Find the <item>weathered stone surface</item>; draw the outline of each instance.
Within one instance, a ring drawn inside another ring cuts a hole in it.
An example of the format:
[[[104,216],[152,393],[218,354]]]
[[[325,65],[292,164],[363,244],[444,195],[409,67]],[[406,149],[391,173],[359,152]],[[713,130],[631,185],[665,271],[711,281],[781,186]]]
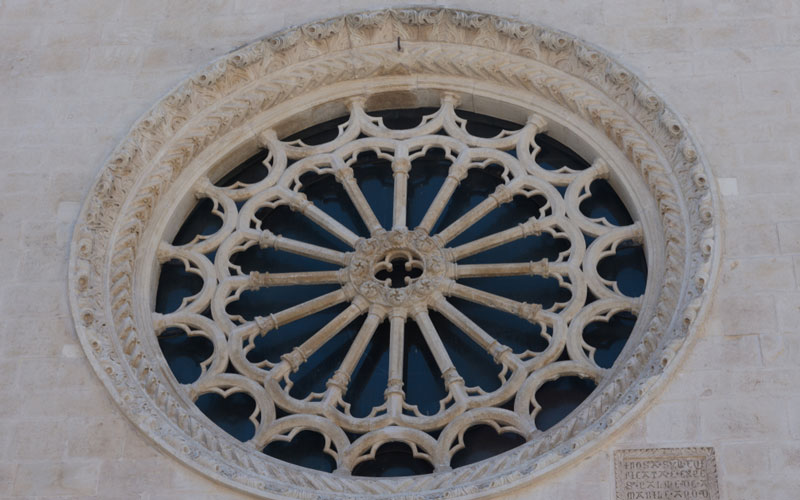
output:
[[[123,0],[113,6],[99,1],[0,0],[0,242],[0,310],[0,357],[3,361],[0,383],[0,496],[20,498],[42,495],[65,498],[109,498],[96,493],[98,461],[134,462],[138,473],[158,475],[165,467],[182,477],[140,494],[115,492],[110,498],[232,498],[237,493],[177,463],[126,422],[122,457],[113,445],[104,456],[76,461],[70,454],[103,454],[99,442],[79,450],[73,442],[97,422],[126,421],[95,376],[87,389],[52,389],[49,380],[18,384],[17,368],[34,358],[60,363],[66,345],[78,344],[67,310],[65,269],[73,220],[60,202],[81,203],[106,157],[150,106],[181,81],[221,54],[292,24],[379,6],[368,0],[318,1],[236,0],[211,2],[198,9],[194,1]],[[628,422],[602,450],[605,459],[578,462],[514,494],[516,498],[615,498],[610,452],[617,442],[627,447],[690,446],[685,431],[674,426],[655,427],[682,404],[711,420],[724,401],[739,402],[757,398],[757,404],[746,409],[750,419],[768,423],[770,428],[708,438],[701,423],[698,440],[716,446],[722,497],[732,500],[796,500],[800,485],[795,458],[800,439],[800,398],[792,381],[800,379],[797,309],[800,258],[790,238],[792,226],[782,227],[784,238],[777,242],[778,223],[800,224],[797,198],[800,176],[791,176],[799,160],[800,5],[792,0],[770,2],[693,0],[667,1],[507,2],[476,0],[445,0],[439,4],[488,12],[558,27],[601,46],[626,63],[685,116],[715,175],[728,179],[720,185],[726,229],[726,259],[790,257],[793,284],[774,274],[747,273],[748,287],[759,291],[746,293],[730,282],[722,283],[702,336],[668,385],[639,417]],[[44,446],[41,455],[12,435],[19,423],[36,419],[65,420],[50,437],[65,454],[53,458]],[[133,468],[104,467],[107,482],[128,482]],[[100,60],[107,46],[127,47],[119,54],[135,56],[126,61]],[[24,228],[37,229],[25,244],[55,246],[26,252],[22,245]],[[772,362],[783,362],[780,373],[773,373]],[[681,35],[664,38],[664,30]],[[28,455],[20,464],[12,457]],[[737,408],[724,405],[730,416]]]

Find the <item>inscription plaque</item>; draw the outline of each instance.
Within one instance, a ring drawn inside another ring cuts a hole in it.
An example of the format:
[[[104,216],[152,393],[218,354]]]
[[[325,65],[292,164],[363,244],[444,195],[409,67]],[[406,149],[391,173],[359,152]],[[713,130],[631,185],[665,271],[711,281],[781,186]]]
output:
[[[655,500],[692,499],[719,500],[719,493],[714,449],[710,447],[695,447],[691,448],[664,448],[621,450],[615,451],[616,500]]]

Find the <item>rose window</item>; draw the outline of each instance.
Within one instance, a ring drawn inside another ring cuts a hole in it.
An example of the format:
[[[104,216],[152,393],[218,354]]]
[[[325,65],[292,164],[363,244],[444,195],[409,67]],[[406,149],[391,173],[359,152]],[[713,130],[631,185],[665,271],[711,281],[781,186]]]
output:
[[[318,470],[356,476],[402,476],[454,469],[543,438],[605,381],[632,332],[642,306],[648,269],[643,228],[621,200],[631,198],[613,179],[611,161],[600,156],[587,161],[548,134],[549,121],[536,112],[523,112],[523,124],[464,111],[456,94],[441,93],[438,107],[406,109],[369,109],[364,98],[349,98],[346,114],[281,138],[275,129],[258,130],[259,152],[232,169],[203,174],[192,189],[196,204],[171,220],[156,252],[161,271],[154,299],[153,325],[162,354],[187,395],[211,421],[248,446],[277,459]]]
[[[710,171],[680,117],[663,99],[612,55],[587,42],[548,27],[482,13],[435,7],[403,7],[354,13],[287,28],[223,56],[176,87],[139,120],[102,167],[75,224],[70,260],[70,304],[77,335],[92,367],[122,411],[141,432],[172,457],[217,482],[261,498],[498,498],[586,455],[633,421],[671,378],[709,306],[719,262],[718,201]]]

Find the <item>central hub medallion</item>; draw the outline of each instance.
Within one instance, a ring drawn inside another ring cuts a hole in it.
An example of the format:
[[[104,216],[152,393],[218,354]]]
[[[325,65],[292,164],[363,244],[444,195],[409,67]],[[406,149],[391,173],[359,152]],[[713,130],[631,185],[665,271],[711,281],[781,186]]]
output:
[[[445,283],[445,274],[447,262],[439,245],[427,234],[421,230],[392,230],[358,242],[348,268],[350,280],[357,291],[368,301],[391,307],[402,306],[406,307],[425,302],[432,294],[442,289]]]
[[[423,273],[423,263],[420,257],[407,249],[397,249],[390,251],[381,259],[373,265],[373,270],[375,278],[387,285],[393,288],[403,288],[420,278]]]

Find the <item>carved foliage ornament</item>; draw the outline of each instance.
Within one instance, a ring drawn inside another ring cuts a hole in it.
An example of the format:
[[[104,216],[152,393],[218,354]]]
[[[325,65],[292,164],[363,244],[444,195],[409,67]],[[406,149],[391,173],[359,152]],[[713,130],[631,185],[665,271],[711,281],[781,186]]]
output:
[[[354,14],[289,29],[227,55],[174,90],[139,121],[102,170],[82,210],[74,233],[70,269],[70,300],[79,337],[97,373],[127,416],[147,435],[180,460],[215,479],[245,491],[271,498],[440,498],[487,496],[517,487],[573,459],[630,416],[670,366],[706,307],[717,260],[716,200],[708,170],[681,121],[655,93],[602,50],[558,31],[491,15],[436,8],[411,8]],[[385,404],[364,418],[351,416],[342,397],[360,352],[382,320],[389,320],[392,337],[401,338],[404,323],[415,321],[433,352],[450,395],[438,414],[424,415],[405,404],[397,365],[391,365]],[[408,227],[405,210],[407,173],[415,156],[430,146],[444,150],[452,161],[448,181],[454,190],[466,170],[498,164],[504,168],[500,187],[475,209],[435,234],[430,231],[447,198],[447,182],[418,227]],[[445,316],[503,367],[500,387],[491,393],[470,388],[451,365],[429,319],[428,310]],[[345,324],[363,313],[367,318],[325,392],[302,400],[290,397],[291,374]],[[450,304],[451,296],[501,310],[540,325],[551,341],[542,353],[514,353]],[[513,301],[459,284],[460,277],[515,275],[551,276],[572,290],[571,301],[550,307]],[[253,363],[247,356],[247,343],[303,315],[338,303],[350,303],[341,315],[274,363]],[[302,283],[338,283],[338,290],[290,309],[246,320],[229,315],[225,307],[245,290]],[[390,161],[395,182],[391,228],[382,228],[361,194],[349,161],[361,151],[372,151]],[[537,387],[564,374],[589,378],[598,385],[586,401],[555,426],[543,432],[534,426]],[[179,385],[166,363],[156,336],[172,326],[210,339],[215,351],[196,382]],[[217,427],[193,404],[199,393],[248,393],[256,401],[255,436],[243,444]],[[544,232],[570,240],[570,251],[554,261],[462,265],[459,260],[501,243]],[[311,171],[336,177],[369,229],[368,237],[357,236],[303,197],[301,175]],[[628,342],[612,368],[599,368],[579,333],[583,325],[621,310],[634,311],[638,319]],[[631,299],[596,272],[597,263],[627,239],[645,243],[648,279],[646,294]],[[386,480],[350,476],[355,466],[388,441],[405,442],[438,473]],[[254,223],[258,207],[286,205],[350,246],[346,253],[288,239]],[[260,452],[269,441],[290,439],[300,429],[312,429],[326,437],[326,450],[337,460],[335,475],[290,465]],[[287,251],[337,264],[339,270],[302,273],[242,273],[227,257],[250,246]],[[449,463],[467,428],[477,422],[523,435],[528,442],[498,456],[451,470]],[[547,201],[538,216],[521,225],[469,243],[447,245],[483,215],[518,196],[541,196]],[[176,260],[203,280],[201,289],[170,314],[153,313],[160,264]],[[631,212],[634,224],[616,228],[582,215],[578,207],[593,179],[608,178]],[[545,130],[583,155],[592,165],[582,172],[544,170],[536,165],[536,134]],[[198,198],[210,198],[222,222],[217,231],[177,247],[169,243]],[[459,108],[526,124],[521,129],[486,140],[469,134],[456,113]],[[220,187],[214,182],[263,147],[270,152],[267,177],[256,183]],[[342,115],[350,116],[336,138],[319,146],[280,140],[309,125]],[[415,129],[391,130],[369,112],[397,107],[436,107]],[[407,262],[404,287],[381,281],[397,259]],[[426,430],[442,430],[435,440]],[[345,431],[362,435],[352,442]]]

